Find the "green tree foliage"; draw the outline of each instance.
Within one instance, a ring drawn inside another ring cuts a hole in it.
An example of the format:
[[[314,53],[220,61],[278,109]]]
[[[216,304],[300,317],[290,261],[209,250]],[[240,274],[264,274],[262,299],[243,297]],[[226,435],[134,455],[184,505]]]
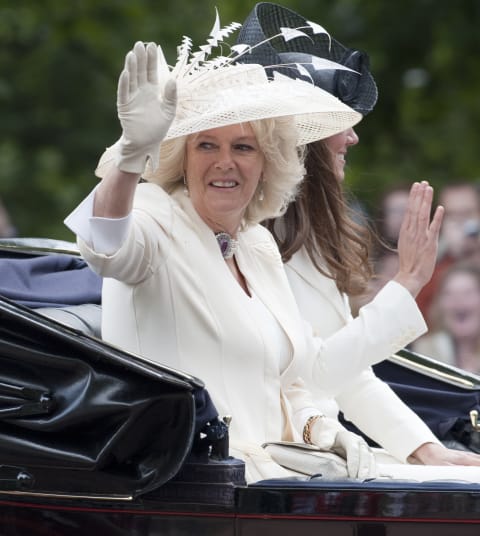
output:
[[[136,40],[161,42],[170,63],[175,61],[176,47],[185,33],[198,45],[204,42],[213,23],[216,4],[223,23],[243,20],[256,2],[179,0],[175,1],[131,0],[17,0],[0,0],[0,194],[22,236],[44,236],[73,239],[61,221],[96,182],[93,170],[103,149],[117,139],[120,133],[115,110],[115,98],[117,79],[126,53]],[[380,0],[287,0],[283,4],[324,25],[341,43],[368,51],[380,94],[377,108],[356,128],[362,143],[349,154],[349,181],[354,191],[369,206],[387,184],[401,180],[429,179],[436,186],[461,177],[474,180],[479,176],[477,134],[480,121],[480,63],[480,2],[476,0],[403,0],[399,3]]]

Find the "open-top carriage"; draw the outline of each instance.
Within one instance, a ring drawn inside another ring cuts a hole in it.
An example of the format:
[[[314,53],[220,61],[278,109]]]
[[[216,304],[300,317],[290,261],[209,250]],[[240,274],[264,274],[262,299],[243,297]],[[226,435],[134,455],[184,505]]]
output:
[[[321,476],[264,481],[245,485],[243,461],[228,456],[228,422],[218,415],[201,380],[176,370],[169,369],[113,347],[88,331],[93,327],[66,308],[57,307],[59,316],[52,319],[51,307],[31,308],[8,296],[0,297],[0,535],[139,535],[182,534],[237,535],[278,534],[378,535],[423,534],[428,530],[438,535],[480,534],[480,484],[459,480],[373,480],[365,483],[346,479],[331,480]],[[455,407],[436,423],[445,428],[445,439],[475,450],[478,443],[475,418],[476,402],[480,386],[478,377],[404,350],[377,369],[393,387],[414,401],[427,400],[430,392],[443,390],[451,406],[467,399],[464,418],[456,417]],[[0,259],[34,259],[42,256],[79,258],[74,244],[39,240],[8,240],[0,245]],[[428,422],[430,408],[420,403],[416,408]]]

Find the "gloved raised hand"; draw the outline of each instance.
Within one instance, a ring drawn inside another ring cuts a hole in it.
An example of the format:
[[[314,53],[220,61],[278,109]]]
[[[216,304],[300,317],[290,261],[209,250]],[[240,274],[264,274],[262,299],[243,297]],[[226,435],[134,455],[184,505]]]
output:
[[[335,419],[322,416],[311,423],[310,430],[310,442],[323,450],[334,452],[346,460],[348,477],[364,480],[368,478],[375,478],[377,475],[375,458],[373,452],[362,437],[349,431],[345,428]]]
[[[163,80],[158,80],[158,62],[165,64],[162,50],[153,43],[149,43],[146,47],[143,42],[137,42],[132,50],[126,56],[124,69],[119,78],[117,98],[117,104],[118,116],[123,130],[121,138],[116,144],[117,148],[115,162],[118,168],[123,171],[140,174],[144,171],[147,159],[151,159],[152,169],[156,169],[158,165],[160,143],[164,138],[175,116],[176,102],[176,84],[173,79]]]

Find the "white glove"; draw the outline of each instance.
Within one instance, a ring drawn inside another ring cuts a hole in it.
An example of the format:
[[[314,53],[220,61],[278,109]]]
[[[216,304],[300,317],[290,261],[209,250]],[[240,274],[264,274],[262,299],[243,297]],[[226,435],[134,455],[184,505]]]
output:
[[[176,104],[176,82],[172,79],[158,81],[157,61],[164,61],[162,50],[153,43],[149,43],[146,47],[142,42],[137,42],[132,50],[126,56],[124,69],[119,78],[117,98],[117,104],[118,116],[123,130],[121,138],[117,143],[116,165],[122,171],[140,174],[144,171],[148,157],[150,157],[153,171],[158,167],[160,143],[164,138],[175,116]]]
[[[323,450],[334,452],[346,460],[348,477],[364,480],[370,478],[376,478],[377,475],[376,464],[373,452],[362,437],[349,431],[340,424],[337,420],[326,417],[321,417],[312,423],[310,430],[310,435],[311,443]]]

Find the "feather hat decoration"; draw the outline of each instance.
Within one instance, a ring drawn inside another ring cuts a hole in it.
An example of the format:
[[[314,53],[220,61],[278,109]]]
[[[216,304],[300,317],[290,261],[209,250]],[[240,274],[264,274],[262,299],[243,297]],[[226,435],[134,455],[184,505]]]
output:
[[[280,27],[277,35],[271,36],[258,43],[250,44],[237,44],[230,47],[224,40],[243,26],[235,21],[221,29],[218,11],[216,8],[216,17],[206,45],[201,45],[196,53],[192,51],[192,41],[190,37],[183,36],[182,42],[177,48],[178,52],[176,64],[170,72],[160,46],[158,47],[159,57],[159,80],[166,80],[169,76],[177,80],[177,84],[181,85],[183,81],[190,83],[194,77],[208,74],[211,70],[239,63],[244,63],[244,56],[252,57],[252,51],[262,50],[263,46],[276,38],[280,38],[286,43],[292,39],[301,37],[311,40],[310,36],[302,30],[309,29],[315,34],[322,33],[331,41],[331,37],[325,29],[316,23],[307,21],[305,26],[297,28]],[[312,78],[304,65],[310,65],[316,70],[344,70],[354,72],[350,67],[325,58],[310,55],[306,56],[302,60],[298,58],[291,62],[280,62],[278,56],[273,56],[275,62],[268,64],[264,62],[256,62],[248,61],[248,63],[258,63],[269,69],[279,71],[287,69],[297,70],[308,78]],[[229,56],[221,55],[211,57],[213,50],[223,45],[231,50]],[[255,53],[254,58],[261,59]]]
[[[184,35],[178,50],[177,61],[173,67],[169,67],[162,50],[158,46],[157,63],[159,83],[159,96],[163,95],[164,85],[172,77],[177,83],[177,104],[175,116],[164,141],[219,127],[269,118],[289,117],[296,132],[298,145],[309,143],[332,135],[351,127],[361,120],[362,116],[329,93],[316,86],[308,76],[303,79],[289,77],[279,72],[283,68],[302,69],[306,66],[297,63],[272,65],[273,71],[268,74],[262,64],[242,63],[238,60],[250,53],[256,45],[230,47],[225,40],[241,26],[237,22],[221,28],[217,11],[215,22],[205,45],[200,46],[197,51],[192,51],[192,40]],[[116,149],[113,145],[104,154],[96,171],[97,176],[104,176],[106,165],[110,165],[113,159],[109,153]],[[318,68],[333,68],[332,62],[321,59],[313,58],[308,61]],[[278,37],[289,40],[292,35],[290,30],[280,32]],[[345,66],[335,64],[335,68],[351,70]],[[220,50],[221,54],[215,55],[216,48]],[[226,55],[222,53],[226,49],[230,52]]]
[[[212,55],[212,50],[224,44],[224,40],[241,27],[241,24],[234,22],[221,29],[218,11],[216,8],[216,17],[206,45],[201,45],[198,51],[192,53],[192,41],[189,37],[184,36],[181,44],[178,48],[178,52],[177,61],[171,73],[172,77],[178,80],[190,75],[222,65],[231,61],[229,57],[221,56],[210,60],[206,60]]]
[[[272,65],[275,72],[269,76],[262,65],[241,63],[241,58],[250,53],[258,45],[240,46],[229,46],[225,39],[242,26],[235,22],[221,28],[218,12],[216,12],[215,22],[205,45],[200,46],[197,51],[192,51],[192,40],[185,36],[178,48],[177,62],[170,71],[161,53],[159,62],[160,78],[172,77],[176,80],[178,97],[177,114],[167,135],[168,139],[221,126],[267,118],[292,116],[298,132],[298,143],[303,144],[332,135],[357,123],[362,117],[331,95],[315,86],[312,79],[307,80],[293,79],[277,71],[283,68],[294,68],[309,76],[304,66],[296,62],[291,65],[287,63]],[[312,58],[308,61],[318,69],[330,69],[335,68],[351,71],[349,67],[321,58]],[[277,37],[287,40],[292,38],[291,28],[280,31]],[[220,54],[213,53],[220,48]],[[325,31],[316,26],[317,31]],[[229,54],[222,54],[227,49]]]

